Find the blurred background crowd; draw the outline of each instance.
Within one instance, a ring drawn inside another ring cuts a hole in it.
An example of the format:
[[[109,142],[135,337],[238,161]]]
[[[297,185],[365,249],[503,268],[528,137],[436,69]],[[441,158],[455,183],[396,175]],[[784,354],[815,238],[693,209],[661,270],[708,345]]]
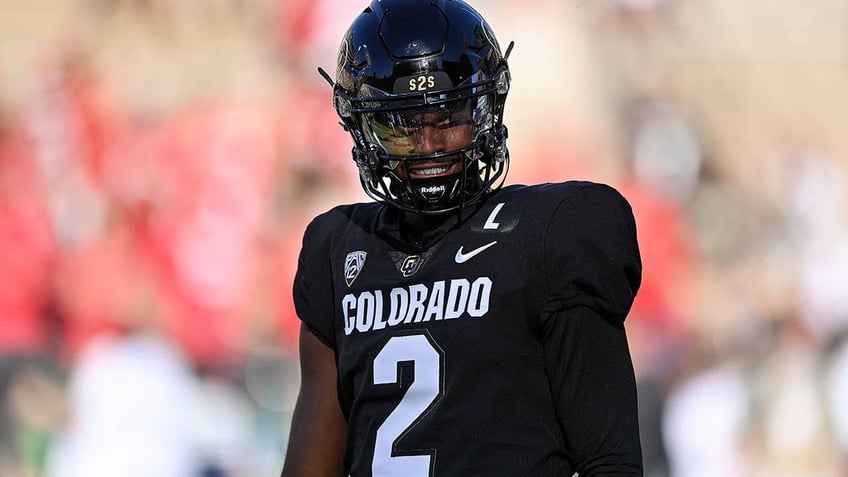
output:
[[[259,477],[279,474],[297,385],[297,330],[290,290],[303,228],[314,215],[337,203],[363,200],[345,136],[331,106],[331,90],[315,68],[333,71],[340,35],[367,2],[348,0],[0,0],[0,477]],[[580,178],[613,184],[633,205],[644,261],[644,283],[627,324],[638,379],[646,477],[848,476],[848,137],[839,126],[848,115],[848,3],[842,0],[748,2],[735,0],[478,0],[475,5],[489,20],[503,45],[516,40],[510,61],[514,79],[506,113],[513,164],[508,183],[530,183]]]

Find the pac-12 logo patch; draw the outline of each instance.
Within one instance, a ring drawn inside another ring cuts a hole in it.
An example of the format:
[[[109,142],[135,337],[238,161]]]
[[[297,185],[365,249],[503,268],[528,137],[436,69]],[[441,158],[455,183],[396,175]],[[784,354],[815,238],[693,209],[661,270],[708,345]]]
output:
[[[400,271],[404,277],[409,277],[415,274],[419,270],[421,265],[424,261],[422,256],[418,255],[410,255],[405,258],[401,264],[399,268]]]
[[[345,259],[344,274],[345,280],[349,288],[360,272],[364,265],[367,253],[363,251],[355,251],[347,254]]]

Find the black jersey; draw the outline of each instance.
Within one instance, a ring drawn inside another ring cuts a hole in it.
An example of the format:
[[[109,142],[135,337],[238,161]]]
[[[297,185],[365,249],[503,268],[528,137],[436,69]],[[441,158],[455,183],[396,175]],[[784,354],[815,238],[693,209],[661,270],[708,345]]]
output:
[[[353,476],[569,476],[576,470],[570,441],[579,441],[582,429],[563,419],[556,403],[562,382],[549,375],[581,364],[545,354],[552,321],[568,320],[569,310],[587,310],[620,328],[640,283],[641,267],[633,218],[628,202],[611,187],[587,182],[505,187],[488,198],[475,212],[425,247],[417,248],[405,242],[397,232],[399,213],[379,203],[340,206],[314,219],[305,234],[293,293],[298,315],[314,334],[336,352],[339,398],[349,426],[344,470]],[[553,366],[545,360],[560,359]]]

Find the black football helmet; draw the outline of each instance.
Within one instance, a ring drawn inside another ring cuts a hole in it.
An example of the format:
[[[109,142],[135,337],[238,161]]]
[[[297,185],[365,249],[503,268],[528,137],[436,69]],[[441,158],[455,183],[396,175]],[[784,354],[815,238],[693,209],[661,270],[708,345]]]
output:
[[[428,214],[446,213],[474,203],[486,194],[502,185],[508,168],[507,129],[502,123],[504,106],[510,83],[510,75],[506,59],[512,46],[503,55],[490,27],[480,14],[462,0],[375,0],[353,21],[340,47],[335,83],[323,70],[318,69],[334,87],[334,106],[354,141],[353,158],[357,165],[362,186],[369,196],[406,211]]]

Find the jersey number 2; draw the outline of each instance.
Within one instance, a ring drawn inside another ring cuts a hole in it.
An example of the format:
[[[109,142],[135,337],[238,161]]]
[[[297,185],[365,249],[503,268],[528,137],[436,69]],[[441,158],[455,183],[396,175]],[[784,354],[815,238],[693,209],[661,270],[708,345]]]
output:
[[[423,334],[392,337],[380,351],[374,361],[374,385],[398,384],[400,376],[399,364],[403,362],[412,362],[415,378],[397,406],[377,430],[372,468],[373,477],[395,476],[426,477],[430,475],[432,455],[428,454],[393,455],[394,444],[415,424],[442,392],[442,358],[439,349]]]

